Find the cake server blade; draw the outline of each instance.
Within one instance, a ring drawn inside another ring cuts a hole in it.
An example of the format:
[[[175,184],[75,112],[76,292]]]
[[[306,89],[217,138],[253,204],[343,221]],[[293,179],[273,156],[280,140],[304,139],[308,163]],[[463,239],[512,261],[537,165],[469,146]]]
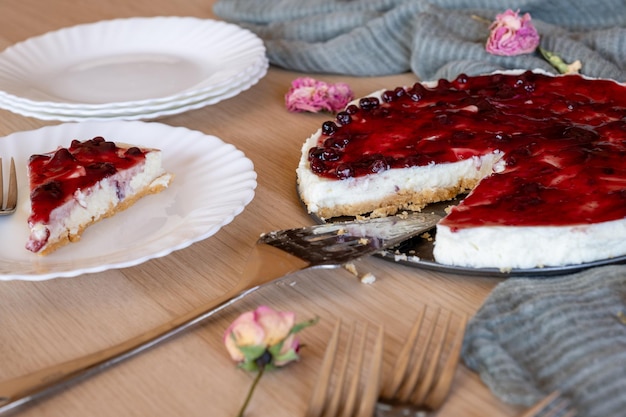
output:
[[[144,351],[196,325],[263,286],[298,271],[313,268],[334,268],[394,246],[435,226],[442,216],[431,213],[413,213],[406,215],[396,216],[360,221],[329,223],[314,226],[270,232],[261,236],[254,247],[241,278],[235,287],[220,297],[166,323],[126,341],[91,354],[0,383],[0,414],[4,414],[98,372]]]

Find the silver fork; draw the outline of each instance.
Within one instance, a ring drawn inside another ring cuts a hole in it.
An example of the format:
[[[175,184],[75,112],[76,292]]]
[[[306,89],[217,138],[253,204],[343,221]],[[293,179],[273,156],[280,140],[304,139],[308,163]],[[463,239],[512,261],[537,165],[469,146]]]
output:
[[[366,358],[368,333],[369,326],[366,324],[357,342],[355,342],[357,327],[356,323],[353,324],[346,338],[345,349],[340,348],[340,339],[342,322],[338,320],[326,349],[321,369],[308,406],[306,417],[372,417],[379,392],[383,357],[383,326],[378,326],[372,351]],[[365,370],[364,362],[368,364]]]
[[[558,391],[554,391],[529,409],[521,414],[519,417],[575,417],[577,413],[575,409],[571,405],[569,400]]]
[[[426,317],[428,308],[422,308],[398,356],[390,378],[385,384],[376,408],[376,417],[407,416],[423,416],[440,408],[449,392],[455,375],[460,356],[461,347],[467,321],[467,315],[463,314],[460,319],[452,324],[452,312],[443,313],[442,309],[438,308],[435,316],[428,321]]]
[[[0,215],[9,215],[15,212],[17,205],[17,178],[15,165],[14,158],[11,158],[10,170],[9,177],[9,185],[8,189],[6,205],[3,206],[3,201],[4,191],[3,186],[4,182],[3,177],[2,163],[2,159],[0,157]]]
[[[225,294],[185,314],[124,342],[76,359],[0,383],[0,414],[10,411],[70,383],[96,373],[148,349],[202,322],[218,312],[260,288],[290,273],[309,268],[333,268],[396,245],[433,227],[441,217],[433,214],[416,213],[412,215],[360,221],[328,224],[273,232],[263,235],[256,244],[238,283]]]

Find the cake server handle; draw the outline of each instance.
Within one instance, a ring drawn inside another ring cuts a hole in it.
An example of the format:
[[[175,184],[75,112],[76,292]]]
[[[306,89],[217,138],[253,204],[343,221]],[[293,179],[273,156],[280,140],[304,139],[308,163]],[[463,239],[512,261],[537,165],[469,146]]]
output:
[[[214,314],[244,297],[259,287],[253,287],[237,294],[229,293],[221,297],[209,306],[204,306],[201,312],[195,312],[164,324],[145,333],[114,346],[22,376],[6,381],[0,382],[0,414],[4,415],[34,400],[62,389],[71,383],[81,380],[117,363],[140,353],[165,340],[203,321]]]
[[[232,289],[220,297],[166,323],[111,347],[13,379],[0,382],[0,415],[4,415],[39,398],[55,393],[75,382],[82,380],[122,361],[138,354],[200,323],[258,289],[264,284],[310,266],[307,262],[295,257],[285,259],[278,249],[264,245],[255,245],[239,283]]]
[[[200,323],[266,284],[273,282],[294,272],[309,268],[335,268],[362,257],[371,255],[422,233],[434,226],[442,217],[431,213],[416,213],[409,215],[395,216],[364,221],[340,222],[272,232],[262,235],[252,250],[238,284],[224,295],[185,314],[133,338],[100,351],[7,381],[0,382],[0,415],[48,394],[133,356]]]

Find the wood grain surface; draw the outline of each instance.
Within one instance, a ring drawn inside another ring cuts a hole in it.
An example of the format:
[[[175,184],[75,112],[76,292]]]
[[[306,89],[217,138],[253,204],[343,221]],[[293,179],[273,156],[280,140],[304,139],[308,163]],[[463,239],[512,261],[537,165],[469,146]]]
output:
[[[120,342],[216,297],[235,284],[249,252],[260,233],[276,229],[295,227],[314,223],[299,203],[295,187],[295,170],[303,141],[330,117],[323,114],[296,114],[285,111],[284,96],[294,78],[306,75],[271,67],[266,77],[249,90],[233,98],[205,108],[156,120],[172,126],[182,126],[219,137],[243,151],[254,163],[259,178],[255,198],[234,221],[209,238],[170,255],[129,268],[39,282],[13,281],[0,282],[0,380],[7,380]],[[357,263],[358,271],[374,273],[377,282],[367,285],[344,269],[300,272],[277,284],[263,288],[194,330],[20,410],[20,416],[153,416],[219,417],[235,415],[255,375],[236,368],[223,346],[222,335],[228,324],[241,313],[264,304],[283,310],[293,310],[301,320],[319,316],[319,324],[300,333],[304,345],[301,361],[264,376],[252,400],[247,416],[291,417],[303,415],[327,341],[337,317],[345,321],[366,320],[384,324],[387,340],[385,347],[385,367],[389,367],[420,306],[436,305],[473,315],[500,279],[445,274],[399,265],[373,257]],[[45,0],[0,0],[0,50],[33,36],[72,25],[122,17],[175,15],[214,18],[211,0]],[[460,365],[450,397],[437,416],[515,416],[520,410],[497,400],[474,373]],[[358,96],[383,88],[413,84],[416,80],[412,74],[367,78],[314,74],[305,74],[326,81],[347,82]],[[0,110],[0,136],[54,124]],[[24,245],[3,235],[1,245]]]

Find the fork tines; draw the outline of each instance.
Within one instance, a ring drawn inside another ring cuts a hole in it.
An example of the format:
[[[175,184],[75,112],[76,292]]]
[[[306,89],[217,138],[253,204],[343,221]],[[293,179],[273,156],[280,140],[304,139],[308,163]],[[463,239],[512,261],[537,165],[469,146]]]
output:
[[[429,410],[435,410],[439,408],[445,399],[450,389],[460,357],[460,352],[467,319],[467,315],[463,314],[460,318],[453,319],[453,314],[438,308],[435,314],[427,314],[428,308],[422,308],[398,356],[390,378],[385,384],[382,392],[380,402],[389,405],[405,405],[410,408]]]
[[[383,327],[376,325],[377,329],[371,330],[367,322],[360,330],[355,322],[347,333],[341,330],[342,324],[339,319],[336,324],[332,335],[327,346],[321,369],[310,401],[306,417],[320,417],[355,416],[372,417],[380,387],[380,379],[383,355]]]
[[[17,205],[17,178],[15,166],[14,158],[11,158],[10,170],[9,179],[9,183],[6,206],[3,205],[4,201],[3,200],[4,193],[3,184],[4,182],[3,177],[2,164],[2,160],[0,157],[0,215],[12,214],[15,210]]]

